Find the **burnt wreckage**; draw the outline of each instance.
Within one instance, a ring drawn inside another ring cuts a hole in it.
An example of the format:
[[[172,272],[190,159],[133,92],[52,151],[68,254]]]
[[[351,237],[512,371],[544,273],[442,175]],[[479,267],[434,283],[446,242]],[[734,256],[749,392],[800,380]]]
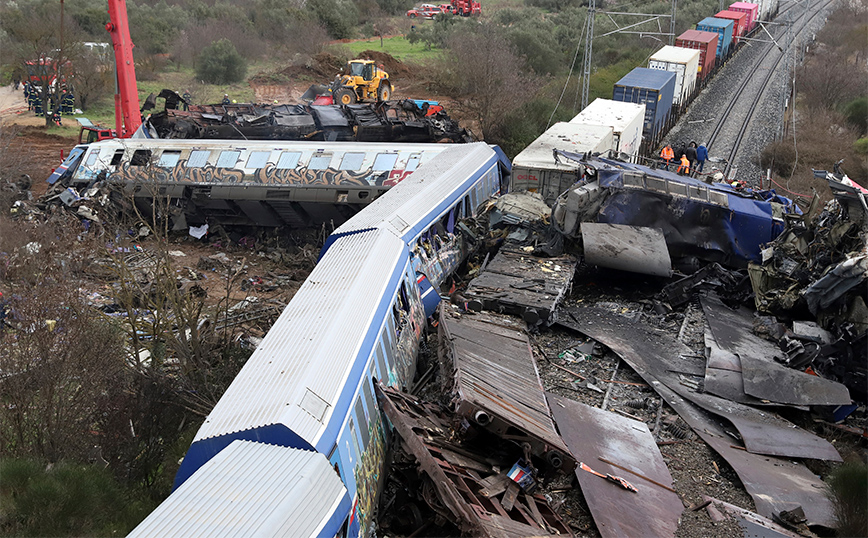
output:
[[[443,142],[462,143],[472,141],[472,134],[461,127],[442,110],[429,114],[427,107],[409,99],[368,104],[341,105],[259,104],[198,105],[188,104],[189,111],[177,108],[184,100],[171,90],[163,90],[158,96],[150,95],[142,110],[154,109],[157,97],[165,98],[166,105],[163,111],[152,114],[145,120],[144,127],[152,138],[171,139],[221,139],[389,142]]]

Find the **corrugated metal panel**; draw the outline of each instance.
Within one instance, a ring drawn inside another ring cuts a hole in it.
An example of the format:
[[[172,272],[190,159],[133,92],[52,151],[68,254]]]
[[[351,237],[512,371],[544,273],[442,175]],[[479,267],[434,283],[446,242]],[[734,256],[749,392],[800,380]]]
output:
[[[716,52],[718,58],[726,54],[731,44],[734,26],[734,21],[727,19],[722,19],[714,17],[708,17],[696,25],[696,29],[700,31],[716,32],[719,36]]]
[[[319,453],[246,441],[236,441],[205,465],[162,503],[130,533],[130,537],[253,537],[314,537],[341,524],[350,509],[350,501],[346,490],[325,456]]]
[[[741,36],[746,33],[747,19],[747,14],[739,11],[724,10],[717,13],[715,17],[734,21],[733,36],[733,42],[738,43]]]
[[[759,5],[755,3],[743,2],[734,2],[729,6],[729,10],[741,12],[747,14],[746,24],[747,26],[747,33],[753,29],[758,18],[759,9]]]
[[[676,73],[676,81],[674,95],[675,102],[680,103],[687,99],[694,89],[700,60],[700,51],[689,48],[669,46],[665,46],[649,58],[649,68],[668,71]]]
[[[676,75],[670,72],[653,69],[637,67],[615,84],[613,90],[613,96],[615,100],[645,104],[646,110],[643,131],[644,136],[650,138],[654,137],[668,118],[673,103]]]
[[[391,189],[394,193],[389,196],[379,198],[358,214],[338,228],[333,234],[337,236],[367,229],[382,227],[386,224],[401,236],[413,229],[422,221],[431,222],[430,214],[437,208],[432,207],[432,201],[445,199],[447,195],[470,185],[469,179],[475,171],[487,168],[497,157],[496,152],[487,144],[480,142],[472,144],[466,144],[451,146],[437,157],[422,166],[400,183]],[[390,222],[394,217],[400,218],[404,223]]]
[[[381,304],[390,299],[401,275],[394,272],[402,269],[407,261],[406,246],[392,235],[369,232],[340,238],[315,268],[218,403],[197,434],[194,441],[273,424],[282,424],[311,444],[315,443],[335,405],[364,339],[369,332],[378,333],[380,327],[369,327],[379,309],[381,318],[389,304]]]
[[[645,110],[645,104],[630,103],[606,99],[597,98],[580,113],[569,122],[590,125],[598,125],[611,126],[613,130],[613,149],[628,156],[627,160],[635,161],[641,142]]]
[[[522,167],[540,169],[563,170],[575,170],[575,164],[562,164],[556,163],[551,150],[556,149],[578,153],[591,152],[598,153],[607,151],[612,145],[613,128],[609,126],[601,125],[589,125],[560,122],[553,125],[529,145],[513,159],[513,165],[517,168]]]
[[[676,39],[675,46],[699,50],[700,56],[698,72],[703,78],[714,68],[716,57],[717,44],[719,37],[716,32],[706,32],[695,30],[688,30]]]

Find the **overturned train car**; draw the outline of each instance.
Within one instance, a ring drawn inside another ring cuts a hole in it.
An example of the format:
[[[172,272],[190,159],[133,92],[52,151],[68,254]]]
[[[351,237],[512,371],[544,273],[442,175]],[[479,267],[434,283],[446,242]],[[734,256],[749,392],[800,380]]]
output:
[[[367,536],[385,466],[385,452],[390,431],[373,395],[376,382],[405,390],[413,385],[416,355],[427,314],[420,270],[435,265],[447,275],[465,258],[466,246],[458,227],[449,232],[449,223],[477,215],[476,205],[498,194],[508,175],[510,165],[495,148],[479,143],[450,147],[367,208],[330,239],[319,262],[200,428],[177,473],[174,492],[132,532],[131,536]],[[414,246],[433,238],[444,248],[430,251],[429,260],[421,260]]]
[[[204,224],[305,227],[326,222],[343,223],[421,166],[455,144],[407,144],[289,141],[179,140],[113,139],[75,147],[65,161],[48,180],[52,184],[58,181],[72,189],[73,197],[91,195],[93,187],[112,186],[145,214],[152,214],[153,204],[167,204],[156,208],[159,214],[167,214],[175,229]]]
[[[164,90],[159,96],[166,98],[166,110],[150,115],[144,123],[145,136],[164,139],[301,140],[321,141],[463,143],[472,142],[472,134],[441,110],[433,114],[413,100],[384,101],[375,104],[331,105],[316,106],[299,104],[267,105],[259,104],[189,105],[189,111],[176,108],[180,99],[174,92]]]
[[[558,198],[553,209],[553,224],[567,237],[578,239],[582,234],[582,223],[601,223],[658,230],[662,232],[668,254],[676,268],[691,272],[704,262],[716,262],[735,268],[745,268],[749,262],[761,261],[761,247],[776,238],[785,228],[785,219],[788,215],[799,216],[802,212],[790,199],[777,195],[773,190],[765,191],[738,189],[723,183],[708,183],[666,171],[600,158],[589,158],[566,152],[558,152],[560,156],[575,161],[580,181]],[[639,263],[635,272],[643,272]]]

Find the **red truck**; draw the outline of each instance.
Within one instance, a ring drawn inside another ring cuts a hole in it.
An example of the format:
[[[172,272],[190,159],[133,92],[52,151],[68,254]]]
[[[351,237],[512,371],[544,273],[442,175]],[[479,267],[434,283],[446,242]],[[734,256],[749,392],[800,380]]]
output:
[[[462,16],[481,15],[481,6],[480,2],[473,0],[451,0],[451,4],[453,8],[453,13]]]

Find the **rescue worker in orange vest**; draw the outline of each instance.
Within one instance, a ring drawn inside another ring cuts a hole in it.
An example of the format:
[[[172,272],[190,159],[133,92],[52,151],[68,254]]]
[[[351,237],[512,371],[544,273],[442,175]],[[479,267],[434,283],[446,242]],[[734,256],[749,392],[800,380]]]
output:
[[[667,144],[661,152],[660,156],[663,163],[664,170],[669,170],[669,166],[674,158],[674,153],[671,145]]]
[[[687,157],[685,153],[682,153],[680,160],[680,164],[676,172],[680,175],[689,175],[690,171],[690,161]]]

